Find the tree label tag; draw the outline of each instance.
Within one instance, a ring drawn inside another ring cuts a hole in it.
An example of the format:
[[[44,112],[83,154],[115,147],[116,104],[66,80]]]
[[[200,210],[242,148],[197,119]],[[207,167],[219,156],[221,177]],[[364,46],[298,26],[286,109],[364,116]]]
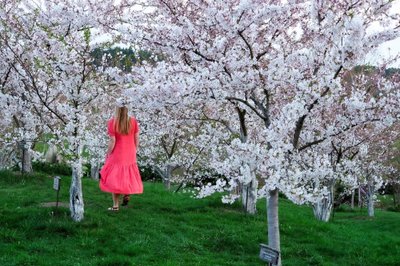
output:
[[[270,265],[276,265],[278,264],[279,256],[279,251],[273,249],[268,246],[269,245],[264,244],[260,244],[260,256],[259,254],[260,259],[266,262],[270,263]]]
[[[59,191],[60,187],[60,179],[62,179],[58,176],[56,176],[54,177],[53,188],[54,190]]]

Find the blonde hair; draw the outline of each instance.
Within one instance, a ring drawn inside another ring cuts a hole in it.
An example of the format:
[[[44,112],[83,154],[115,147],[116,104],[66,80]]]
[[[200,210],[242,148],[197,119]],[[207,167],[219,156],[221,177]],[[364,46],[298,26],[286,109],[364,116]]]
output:
[[[115,131],[123,135],[128,135],[130,131],[131,127],[131,122],[128,115],[128,108],[124,106],[122,107],[117,107],[116,110],[116,118],[114,124]]]

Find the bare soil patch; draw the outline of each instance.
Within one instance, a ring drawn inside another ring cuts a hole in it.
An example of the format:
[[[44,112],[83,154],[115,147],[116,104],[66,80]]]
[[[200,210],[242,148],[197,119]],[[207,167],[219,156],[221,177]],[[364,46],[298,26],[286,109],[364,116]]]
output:
[[[40,206],[43,207],[56,207],[56,202],[43,202],[45,203],[41,203]],[[59,202],[58,205],[60,207],[70,208],[69,207],[69,203],[63,202]]]

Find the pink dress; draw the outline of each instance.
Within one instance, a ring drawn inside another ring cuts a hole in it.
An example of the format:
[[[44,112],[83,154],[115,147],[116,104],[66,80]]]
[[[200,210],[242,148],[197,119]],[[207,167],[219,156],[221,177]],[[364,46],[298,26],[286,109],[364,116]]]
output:
[[[139,127],[136,119],[131,118],[131,129],[128,135],[122,135],[114,131],[114,119],[110,119],[108,122],[108,134],[111,136],[115,136],[116,139],[114,148],[110,155],[107,157],[104,165],[100,172],[101,176],[99,187],[102,191],[119,194],[139,194],[143,193],[143,186],[136,159],[136,146],[134,141],[134,137],[137,132],[139,132]]]

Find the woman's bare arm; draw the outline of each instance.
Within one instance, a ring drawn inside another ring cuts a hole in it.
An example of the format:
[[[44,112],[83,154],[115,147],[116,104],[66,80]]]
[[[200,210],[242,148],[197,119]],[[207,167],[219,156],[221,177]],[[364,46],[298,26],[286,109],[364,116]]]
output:
[[[108,144],[107,156],[110,155],[113,150],[115,146],[115,136],[111,136]]]
[[[136,150],[137,153],[139,146],[139,132],[137,132],[134,137],[135,144]]]

